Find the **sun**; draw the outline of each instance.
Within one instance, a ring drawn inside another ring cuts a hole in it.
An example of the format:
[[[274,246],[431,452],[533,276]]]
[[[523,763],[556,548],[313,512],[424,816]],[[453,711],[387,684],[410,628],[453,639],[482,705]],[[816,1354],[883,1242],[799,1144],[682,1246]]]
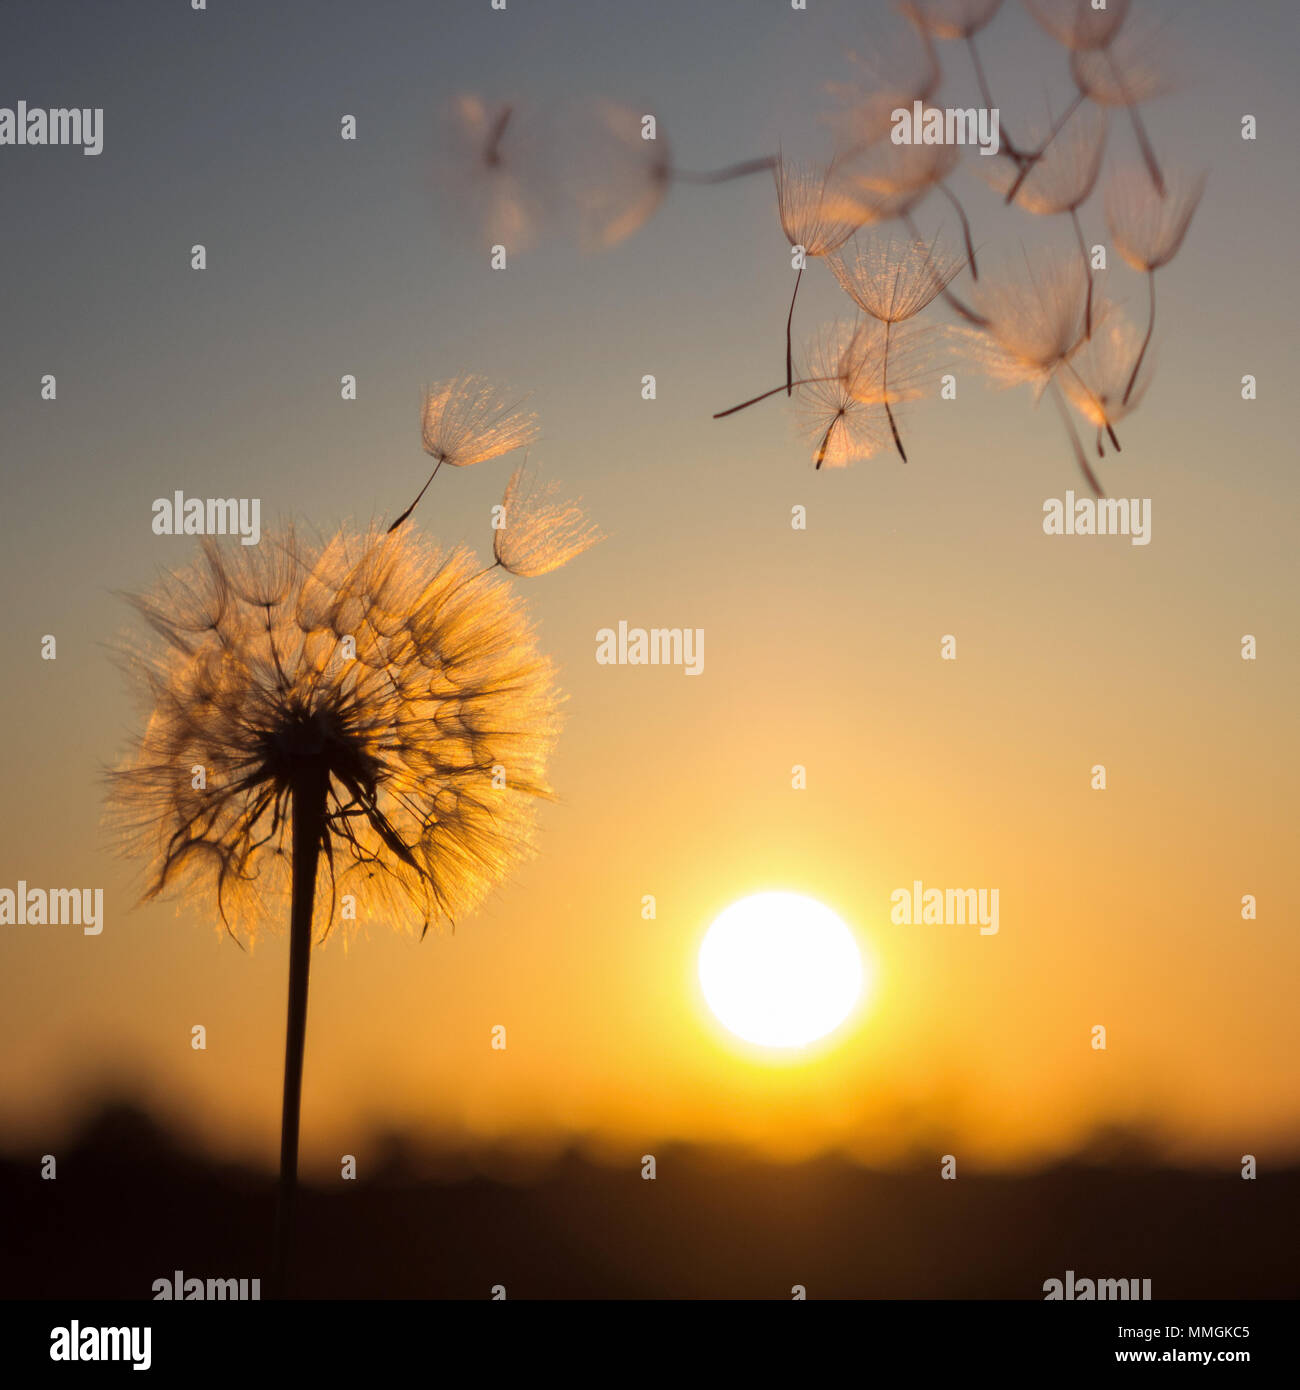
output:
[[[862,993],[864,963],[852,932],[836,914],[814,899],[788,892],[767,892],[744,898],[725,909],[710,926],[699,949],[698,972],[703,995],[714,1015],[730,1032],[751,1043],[774,1048],[798,1048],[829,1034],[847,1018]]]

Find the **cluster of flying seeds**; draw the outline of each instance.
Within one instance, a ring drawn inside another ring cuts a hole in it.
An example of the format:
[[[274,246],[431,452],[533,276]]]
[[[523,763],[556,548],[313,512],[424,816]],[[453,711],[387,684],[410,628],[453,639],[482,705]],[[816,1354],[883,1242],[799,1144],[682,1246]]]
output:
[[[1068,52],[1073,91],[1060,116],[1035,130],[1003,131],[996,159],[976,158],[975,165],[1004,200],[1035,216],[1068,218],[1074,249],[1022,256],[1014,268],[980,276],[969,218],[949,183],[961,153],[959,145],[895,143],[889,138],[891,112],[933,99],[941,84],[939,40],[963,42],[985,103],[994,106],[976,38],[1001,10],[1001,0],[902,0],[898,7],[911,23],[911,50],[877,59],[872,77],[831,87],[839,103],[829,119],[835,146],[824,163],[790,165],[778,156],[775,168],[778,219],[791,246],[802,251],[796,293],[807,257],[823,260],[862,317],[845,331],[818,331],[797,380],[791,342],[794,298],[787,316],[785,393],[801,395],[799,421],[817,468],[868,458],[890,442],[906,462],[898,418],[900,404],[929,392],[948,350],[979,366],[996,385],[1028,383],[1037,397],[1049,393],[1061,414],[1078,467],[1096,495],[1103,489],[1074,424],[1078,417],[1095,431],[1097,457],[1120,447],[1116,426],[1140,404],[1148,384],[1155,313],[1155,275],[1179,250],[1201,196],[1206,177],[1163,169],[1141,118],[1139,105],[1170,85],[1158,61],[1163,35],[1134,15],[1131,0],[1115,0],[1099,11],[1087,0],[1025,0],[1029,12]],[[1098,294],[1080,212],[1101,182],[1110,108],[1128,112],[1142,162],[1115,170],[1105,184],[1105,214],[1113,245],[1127,265],[1147,275],[1149,304],[1145,332]],[[963,250],[956,254],[921,236],[913,214],[932,194],[945,198],[958,217]],[[921,314],[938,301],[957,313],[960,322],[945,325]],[[717,415],[723,417],[780,393],[771,389]],[[972,289],[961,299],[949,286],[968,270]],[[912,329],[904,357],[893,344],[904,325]],[[879,350],[863,353],[863,342],[877,339]],[[863,336],[865,322],[884,330]]]
[[[981,278],[971,221],[953,185],[963,151],[957,143],[897,143],[890,138],[894,112],[936,102],[944,77],[941,49],[961,45],[986,109],[997,109],[980,50],[1005,0],[894,0],[904,23],[897,36],[873,36],[872,54],[849,80],[827,83],[834,107],[824,115],[833,147],[823,160],[791,160],[778,153],[702,174],[680,169],[653,118],[607,100],[573,100],[554,114],[464,96],[453,101],[439,139],[443,201],[453,215],[473,217],[477,235],[511,246],[526,246],[544,226],[566,228],[589,250],[615,246],[645,225],[677,182],[716,183],[769,169],[774,177],[777,215],[797,268],[785,329],[784,395],[802,397],[797,413],[816,467],[849,464],[891,444],[905,461],[898,407],[929,392],[952,355],[974,362],[998,384],[1027,380],[1037,395],[1049,394],[1062,414],[1076,461],[1094,492],[1102,489],[1074,426],[1078,418],[1096,431],[1096,455],[1120,448],[1116,425],[1140,403],[1149,377],[1156,272],[1180,247],[1204,186],[1204,175],[1164,169],[1148,133],[1140,107],[1169,89],[1167,35],[1130,0],[1022,0],[1029,15],[1066,53],[1070,87],[1059,111],[1037,126],[1001,127],[997,158],[976,158],[977,170],[1005,201],[1035,216],[1068,222],[1070,248],[1016,262],[1014,269]],[[862,317],[884,327],[880,347],[862,358],[862,345],[882,335],[831,326],[815,334],[797,380],[792,328],[803,271],[810,260],[825,262]],[[1148,277],[1147,324],[1139,330],[1098,293],[1083,218],[1100,183],[1113,245],[1125,262]],[[915,214],[930,198],[942,199],[960,227],[960,252],[946,250],[919,232]],[[1141,160],[1103,178],[1110,112],[1125,113]],[[959,317],[955,325],[913,320],[938,301]],[[895,345],[902,325],[910,324],[906,362]],[[949,285],[968,271],[972,288],[960,296]],[[826,359],[832,341],[847,355],[842,362]],[[772,389],[749,399],[745,406],[781,393]]]

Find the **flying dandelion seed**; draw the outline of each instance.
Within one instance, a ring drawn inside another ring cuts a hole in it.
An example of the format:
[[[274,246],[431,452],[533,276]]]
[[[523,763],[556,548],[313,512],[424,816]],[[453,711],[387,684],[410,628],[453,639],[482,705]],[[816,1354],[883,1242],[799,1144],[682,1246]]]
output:
[[[466,93],[453,97],[436,130],[434,175],[440,210],[470,227],[490,244],[502,244],[513,252],[531,247],[548,210],[549,179],[540,142],[536,136],[537,124],[526,112],[522,116],[513,103],[488,104],[480,95]]]
[[[1042,27],[1058,42],[1073,52],[1089,51],[1104,48],[1114,40],[1124,23],[1130,8],[1130,0],[1109,0],[1099,9],[1091,0],[1024,0],[1025,6]]]
[[[1084,419],[1097,430],[1097,456],[1104,457],[1103,436],[1107,436],[1118,453],[1120,447],[1114,426],[1138,407],[1150,383],[1151,365],[1137,327],[1118,310],[1106,309],[1100,314],[1104,320],[1098,332],[1071,357],[1059,380],[1066,397]],[[1138,377],[1134,371],[1144,360],[1146,365]],[[1129,391],[1130,380],[1136,383]]]
[[[900,12],[937,39],[967,40],[992,21],[1004,0],[901,0]]]
[[[935,38],[962,41],[967,48],[984,105],[989,109],[999,109],[993,97],[976,40],[977,34],[991,22],[1001,8],[1002,0],[900,0],[899,10],[925,33]],[[1027,156],[1013,140],[1003,124],[1001,128],[1001,152],[1020,166]]]
[[[644,139],[643,116],[632,109],[599,98],[579,104],[570,117],[572,136],[565,141],[569,156],[565,168],[565,185],[578,215],[579,243],[583,250],[608,249],[627,239],[648,222],[666,195],[673,177],[667,140],[656,135],[656,139]]]
[[[443,464],[463,468],[507,454],[534,441],[539,431],[536,415],[523,409],[523,400],[507,401],[489,380],[469,373],[434,386],[425,393],[422,408],[421,442],[423,450],[435,460],[435,467],[409,507],[388,528],[395,531],[412,513]]]
[[[291,949],[275,1266],[277,1291],[286,1289],[297,1161],[308,977],[313,930],[329,934],[339,894],[354,895],[358,919],[421,932],[472,909],[530,848],[535,800],[550,795],[544,772],[557,727],[558,694],[523,608],[504,581],[481,570],[469,550],[442,552],[412,533],[354,535],[343,532],[317,547],[303,545],[285,528],[253,548],[222,549],[209,539],[193,569],[166,574],[150,593],[132,599],[156,640],[124,646],[120,658],[145,707],[147,722],[130,755],[109,778],[107,816],[123,850],[147,862],[147,898],[182,893],[187,914],[203,913],[251,937],[262,925],[290,921]]]
[[[1097,81],[1096,74],[1103,70],[1122,83],[1123,77],[1109,50],[1123,31],[1130,7],[1129,0],[1112,0],[1098,9],[1088,0],[1025,0],[1026,7],[1050,35],[1069,50],[1077,89],[1076,96],[1042,146],[1021,165],[1021,179],[1051,144],[1059,131],[1089,94],[1086,83]],[[1099,103],[1129,106],[1130,119],[1158,187],[1161,181],[1160,172],[1140,117],[1131,100]],[[1008,191],[1006,201],[1011,202],[1019,191],[1020,182],[1017,178]]]
[[[890,131],[893,111],[899,107],[910,109],[916,100],[926,102],[937,92],[942,74],[931,35],[923,26],[911,24],[904,26],[908,38],[901,44],[895,35],[876,37],[866,57],[849,52],[849,60],[863,75],[854,82],[827,82],[826,89],[839,104],[837,109],[822,118],[833,132],[840,158],[850,158],[873,145]]]
[[[1078,213],[1095,188],[1104,156],[1108,123],[1105,111],[1090,108],[1077,113],[1062,131],[1050,136],[1029,169],[1021,177],[995,160],[987,176],[995,188],[1005,192],[1005,185],[1016,184],[1015,201],[1029,212],[1043,216],[1066,215],[1070,217],[1087,280],[1087,296],[1085,308],[1085,336],[1091,336],[1094,284],[1089,254]]]
[[[888,388],[890,337],[893,326],[913,318],[940,295],[965,263],[940,251],[936,242],[893,238],[883,241],[854,236],[850,254],[833,253],[826,261],[840,286],[858,306],[885,326],[881,366],[883,403],[897,450],[904,463],[907,459],[893,413]]]
[[[1155,272],[1170,263],[1181,247],[1203,193],[1207,177],[1206,173],[1189,174],[1175,170],[1164,195],[1157,191],[1139,170],[1121,170],[1111,177],[1106,190],[1106,217],[1116,248],[1130,267],[1148,276],[1148,327],[1125,394],[1126,401],[1133,390],[1154,330],[1156,301]]]
[[[1173,84],[1162,62],[1161,49],[1166,40],[1164,27],[1128,25],[1113,41],[1100,48],[1073,51],[1070,58],[1071,72],[1079,92],[1098,105],[1126,110],[1142,157],[1157,192],[1163,197],[1166,191],[1164,175],[1139,110],[1140,104],[1169,91]]]
[[[529,476],[526,464],[516,469],[506,487],[501,506],[502,523],[494,533],[494,552],[496,565],[517,576],[537,577],[558,569],[602,540],[603,536],[576,502],[561,502],[554,500],[559,485],[553,481],[539,487],[535,475]]]
[[[883,361],[883,328],[869,320],[853,326],[830,324],[814,338],[808,356],[807,377],[799,384],[795,411],[800,432],[812,448],[815,468],[840,468],[869,458],[885,445],[887,418],[883,410],[884,394],[879,372]]]
[[[961,337],[961,331],[946,325],[925,325],[912,321],[897,326],[889,352],[890,369],[888,387],[885,382],[886,325],[872,318],[860,318],[850,326],[837,321],[822,328],[810,342],[804,374],[794,381],[796,416],[800,431],[810,444],[815,467],[841,467],[873,456],[890,437],[890,410],[921,395],[939,371],[938,349],[951,338]],[[726,417],[785,391],[784,383],[714,415],[714,419]]]
[[[821,258],[838,249],[855,231],[860,222],[851,214],[840,217],[831,208],[827,189],[828,169],[821,166],[790,163],[778,155],[774,173],[779,217],[784,234],[792,248],[801,247],[805,257]],[[804,267],[802,261],[797,272],[787,319],[786,336],[786,369],[787,395],[791,395],[793,378],[792,319]]]
[[[1035,259],[1025,256],[1025,279],[1003,274],[979,285],[978,303],[986,325],[982,367],[994,381],[1003,386],[1029,383],[1037,400],[1048,391],[1067,432],[1077,464],[1096,496],[1104,494],[1081,445],[1055,377],[1086,340],[1087,275],[1076,257],[1053,254]]]

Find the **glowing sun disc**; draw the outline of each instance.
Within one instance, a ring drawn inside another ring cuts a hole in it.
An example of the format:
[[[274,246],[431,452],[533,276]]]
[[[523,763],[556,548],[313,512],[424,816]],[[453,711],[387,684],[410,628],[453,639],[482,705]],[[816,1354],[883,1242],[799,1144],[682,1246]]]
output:
[[[712,923],[698,951],[698,974],[704,997],[714,1015],[732,1033],[749,1042],[769,1047],[799,1047],[827,1035],[846,1019],[860,996],[863,979],[862,959],[852,932],[833,911],[811,898],[792,893],[770,892],[747,897],[726,908]]]

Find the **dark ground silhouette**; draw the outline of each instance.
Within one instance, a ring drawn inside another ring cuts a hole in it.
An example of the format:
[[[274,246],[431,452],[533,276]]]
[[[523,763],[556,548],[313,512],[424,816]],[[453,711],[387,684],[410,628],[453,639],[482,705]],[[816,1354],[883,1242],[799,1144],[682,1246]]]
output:
[[[1300,1167],[1243,1181],[1236,1169],[1213,1173],[1168,1167],[1132,1148],[1104,1146],[1034,1174],[938,1176],[938,1160],[905,1170],[876,1173],[835,1158],[783,1166],[737,1152],[658,1146],[656,1180],[643,1181],[636,1161],[615,1168],[566,1152],[527,1182],[427,1176],[437,1156],[409,1141],[392,1139],[378,1172],[302,1192],[295,1292],[308,1297],[488,1298],[493,1285],[505,1285],[510,1298],[788,1297],[802,1283],[811,1298],[1041,1298],[1048,1277],[1151,1278],[1154,1299],[1295,1298],[1300,1292],[1295,1236],[1300,1216]],[[58,1157],[58,1179],[43,1182],[37,1154],[0,1158],[0,1295],[13,1298],[76,1297],[151,1298],[153,1281],[183,1269],[187,1277],[262,1278],[265,1293],[275,1191],[271,1176],[206,1158],[130,1104],[102,1108]]]

